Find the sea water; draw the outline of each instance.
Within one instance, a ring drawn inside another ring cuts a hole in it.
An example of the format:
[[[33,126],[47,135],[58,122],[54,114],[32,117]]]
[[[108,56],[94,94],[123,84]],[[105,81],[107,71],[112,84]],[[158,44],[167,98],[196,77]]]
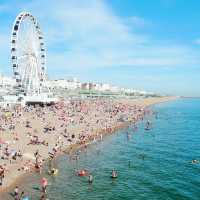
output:
[[[200,163],[193,164],[190,162],[194,159],[200,160],[200,99],[180,99],[175,101],[159,104],[152,107],[153,111],[157,112],[157,115],[149,115],[144,121],[139,123],[137,130],[133,130],[132,126],[126,129],[121,130],[112,135],[104,137],[103,141],[92,144],[85,150],[79,153],[80,158],[78,161],[70,160],[69,156],[65,155],[59,157],[56,162],[56,166],[59,170],[58,176],[48,177],[50,184],[48,188],[48,198],[51,200],[130,200],[173,200],[200,200]],[[40,195],[40,191],[33,189],[39,180],[39,176],[24,179],[25,191],[31,195],[33,200],[39,199]],[[88,177],[79,177],[73,174],[76,169],[87,169],[93,176],[94,180],[92,184],[88,184]],[[152,127],[150,131],[145,131],[145,123],[148,118],[152,123]],[[110,178],[112,169],[118,170],[118,178],[114,179]]]

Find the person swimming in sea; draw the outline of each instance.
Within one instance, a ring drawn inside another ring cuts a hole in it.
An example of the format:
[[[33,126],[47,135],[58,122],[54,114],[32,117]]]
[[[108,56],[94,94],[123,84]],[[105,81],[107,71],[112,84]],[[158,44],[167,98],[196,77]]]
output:
[[[192,164],[199,163],[200,161],[195,159],[194,158],[191,162]]]
[[[130,169],[132,165],[131,166],[131,161],[129,159],[128,166]]]
[[[117,174],[116,170],[113,169],[111,174],[111,178],[117,178]]]
[[[47,192],[48,181],[44,176],[41,180],[41,190],[43,194],[46,194]]]
[[[29,197],[23,192],[25,191],[22,191],[20,196],[20,200],[29,200]]]
[[[89,184],[92,184],[93,182],[93,177],[90,173],[88,180]]]
[[[58,173],[58,169],[54,168],[53,168],[49,170],[49,174],[52,175],[56,175]]]
[[[78,176],[88,176],[89,172],[87,170],[83,169],[80,170],[75,172],[75,175]]]
[[[97,155],[100,155],[101,154],[101,150],[99,149],[97,149]]]
[[[126,133],[127,137],[127,141],[129,141],[131,138],[131,134],[128,132]]]
[[[139,154],[139,156],[138,157],[143,160],[145,159],[146,155],[144,154]]]

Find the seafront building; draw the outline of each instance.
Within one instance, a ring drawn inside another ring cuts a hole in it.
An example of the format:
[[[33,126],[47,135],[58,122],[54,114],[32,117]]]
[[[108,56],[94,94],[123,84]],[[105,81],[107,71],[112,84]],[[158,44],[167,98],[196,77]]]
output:
[[[158,96],[154,93],[152,93],[144,91],[127,88],[119,88],[121,87],[111,85],[107,83],[99,83],[87,82],[81,83],[78,79],[73,77],[73,78],[69,77],[71,78],[62,79],[58,79],[52,80],[48,79],[46,82],[46,85],[52,93],[58,94],[60,96],[69,97],[71,92],[73,95],[71,96],[89,97],[94,96],[101,96],[130,97],[135,98],[151,96]],[[11,77],[5,76],[1,74],[0,77],[0,102],[12,102],[16,101],[16,96],[12,94],[15,94],[16,87],[16,83],[15,79]]]
[[[76,78],[71,78],[51,80],[48,77],[46,65],[47,57],[46,53],[47,49],[45,44],[44,35],[38,21],[31,13],[25,11],[18,14],[15,19],[11,32],[11,52],[10,56],[13,73],[13,77],[8,77],[0,75],[0,105],[20,104],[24,105],[29,104],[51,104],[57,102],[60,97],[65,99],[76,98],[91,98],[102,97],[119,98],[123,97],[128,98],[146,97],[150,93],[137,91],[133,89],[122,88],[106,83],[100,83],[86,82],[82,83]],[[26,27],[24,31],[30,32],[28,31],[29,25],[33,31],[33,38],[32,35],[28,35],[24,40],[22,39],[18,40],[18,38],[23,38],[24,36],[23,31],[19,31],[22,27]],[[27,50],[22,52],[21,48]]]
[[[47,85],[49,88],[50,89],[61,89],[74,90],[80,88],[81,88],[81,83],[75,78],[71,78],[69,79],[61,79],[51,80],[47,80]]]
[[[11,77],[5,76],[1,74],[0,75],[0,89],[5,89],[3,90],[8,89],[10,89],[14,87],[15,85],[15,79],[14,79]]]

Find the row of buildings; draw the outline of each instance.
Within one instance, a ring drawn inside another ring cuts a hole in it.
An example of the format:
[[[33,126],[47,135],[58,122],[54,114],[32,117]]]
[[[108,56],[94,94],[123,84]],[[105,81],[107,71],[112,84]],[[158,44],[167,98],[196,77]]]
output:
[[[69,78],[67,79],[63,79],[51,80],[47,81],[48,86],[49,88],[54,90],[58,89],[75,90],[79,89],[80,90],[86,90],[100,92],[105,92],[118,93],[122,93],[140,95],[154,95],[154,93],[150,93],[145,91],[138,90],[127,88],[122,88],[105,83],[94,83],[90,82],[82,83],[75,78]]]
[[[67,78],[65,79],[48,80],[46,81],[47,87],[51,90],[84,90],[100,92],[122,93],[126,94],[141,95],[153,95],[153,93],[132,89],[122,88],[108,84],[104,83],[90,83],[92,82],[86,83],[82,83],[76,78]],[[7,91],[9,91],[14,87],[16,83],[14,79],[11,77],[4,76],[0,74],[0,93]]]

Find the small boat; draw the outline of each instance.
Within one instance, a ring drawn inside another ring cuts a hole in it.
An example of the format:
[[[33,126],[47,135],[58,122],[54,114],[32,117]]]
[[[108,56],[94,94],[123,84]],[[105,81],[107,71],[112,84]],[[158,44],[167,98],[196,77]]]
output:
[[[78,171],[77,175],[80,176],[87,176],[88,174],[89,173],[85,170],[82,170]]]

